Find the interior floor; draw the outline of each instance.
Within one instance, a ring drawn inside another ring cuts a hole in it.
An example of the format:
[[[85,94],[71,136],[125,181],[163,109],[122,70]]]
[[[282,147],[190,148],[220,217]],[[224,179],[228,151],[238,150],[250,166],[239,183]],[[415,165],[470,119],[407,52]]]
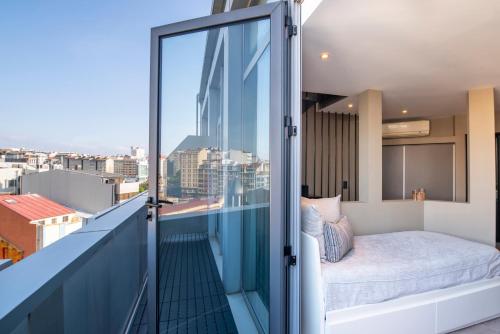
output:
[[[452,333],[459,334],[500,334],[500,318],[498,318],[485,322],[472,326],[454,332]]]
[[[211,249],[207,233],[193,233],[191,234],[177,234],[164,236],[161,243],[160,258],[160,323],[159,328],[161,333],[237,333],[235,322],[223,287]],[[141,301],[131,333],[147,333],[147,321],[146,302]]]

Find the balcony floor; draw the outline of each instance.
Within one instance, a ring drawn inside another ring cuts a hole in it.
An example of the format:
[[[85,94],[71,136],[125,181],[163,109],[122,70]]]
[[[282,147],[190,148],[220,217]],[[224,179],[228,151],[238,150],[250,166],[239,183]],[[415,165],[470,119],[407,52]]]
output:
[[[159,284],[160,292],[160,333],[237,333],[236,327],[224,289],[216,265],[209,242],[208,235],[204,233],[197,233],[193,234],[177,234],[163,237],[161,244],[160,257],[160,280]],[[147,321],[146,302],[141,302],[131,333],[147,333]]]

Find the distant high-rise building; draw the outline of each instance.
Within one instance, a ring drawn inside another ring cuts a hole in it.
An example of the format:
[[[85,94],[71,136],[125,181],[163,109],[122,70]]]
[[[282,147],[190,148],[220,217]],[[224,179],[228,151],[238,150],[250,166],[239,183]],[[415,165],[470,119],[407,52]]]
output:
[[[197,195],[199,192],[199,167],[207,157],[209,150],[205,148],[200,149],[183,151],[179,153],[180,176],[180,184],[182,191],[182,195],[185,197],[189,197]]]
[[[128,178],[138,178],[139,173],[139,169],[138,160],[130,158],[131,157],[122,157],[113,159],[114,161],[114,167],[113,171],[115,174],[119,174],[124,176]]]
[[[137,159],[141,160],[145,158],[145,151],[144,149],[137,146],[133,147],[131,147],[131,158],[133,159]]]
[[[137,161],[138,169],[137,178],[140,183],[147,181],[148,177],[148,161],[146,160],[139,160],[141,161]]]

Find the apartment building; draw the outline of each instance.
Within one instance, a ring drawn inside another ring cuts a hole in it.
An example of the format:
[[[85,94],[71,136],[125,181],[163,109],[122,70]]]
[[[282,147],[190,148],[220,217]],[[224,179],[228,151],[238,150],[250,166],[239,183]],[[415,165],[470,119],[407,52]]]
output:
[[[134,159],[131,158],[126,156],[126,157],[113,158],[113,173],[116,174],[123,175],[124,177],[133,178],[137,178],[139,173],[139,165],[138,160]]]
[[[18,194],[19,192],[20,177],[23,175],[23,168],[1,167],[0,165],[0,194]]]
[[[199,190],[199,168],[203,162],[207,158],[209,150],[205,148],[197,149],[183,151],[179,152],[179,160],[180,180],[180,184],[183,191],[182,193],[183,197],[188,197],[193,196],[198,194]]]
[[[94,171],[110,173],[114,173],[114,160],[109,158],[93,157],[69,156],[61,156],[60,158],[62,161],[62,166],[64,169],[73,170]]]
[[[137,146],[133,146],[130,148],[131,154],[131,158],[139,160],[142,160],[146,158],[145,152],[144,148],[142,148]]]
[[[141,183],[147,181],[148,177],[148,161],[146,160],[139,160],[137,163],[137,180]],[[162,169],[160,165],[160,167],[160,172]]]

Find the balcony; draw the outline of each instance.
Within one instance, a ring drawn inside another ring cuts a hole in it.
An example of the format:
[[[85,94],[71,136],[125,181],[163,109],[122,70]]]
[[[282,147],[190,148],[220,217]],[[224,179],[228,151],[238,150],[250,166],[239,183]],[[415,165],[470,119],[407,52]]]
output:
[[[113,333],[128,332],[133,324],[133,315],[145,286],[147,267],[146,232],[147,234],[145,195],[140,195],[118,206],[112,208],[96,216],[88,225],[8,268],[0,272],[0,333]]]
[[[147,333],[147,232],[145,195],[140,195],[91,218],[85,227],[75,232],[0,272],[0,297],[0,333]],[[245,283],[250,303],[259,303],[262,311],[267,308],[261,301],[270,293],[262,280],[269,276],[268,262],[255,262],[253,269],[259,273],[260,280],[253,280],[252,287],[248,277],[241,277],[238,268],[243,265],[238,236],[243,223],[245,231],[255,229],[265,238],[259,239],[264,244],[269,241],[269,234],[261,232],[267,229],[268,220],[262,219],[254,226],[250,221],[250,215],[267,216],[269,205],[256,205],[245,208],[211,209],[186,213],[161,215],[159,221],[160,232],[158,297],[160,317],[159,324],[160,333],[237,333],[239,328],[255,328],[251,315],[245,309],[242,294],[238,292],[240,279]],[[263,258],[257,254],[266,248],[260,246],[252,249],[255,254],[246,254],[242,259],[248,267],[250,258]]]
[[[160,279],[159,283],[160,321],[159,325],[160,333],[237,333],[236,325],[222,284],[211,248],[207,233],[190,233],[186,234],[172,234],[163,236],[160,248]],[[131,333],[146,333],[148,321],[145,296],[143,298],[140,309],[135,318]]]

